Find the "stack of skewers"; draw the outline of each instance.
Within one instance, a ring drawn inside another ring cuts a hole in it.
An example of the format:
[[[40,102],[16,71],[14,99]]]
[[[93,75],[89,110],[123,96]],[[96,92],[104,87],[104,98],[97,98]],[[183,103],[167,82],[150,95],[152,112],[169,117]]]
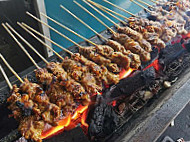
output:
[[[88,106],[90,102],[90,97],[101,93],[105,86],[116,84],[124,77],[119,76],[123,70],[132,72],[134,70],[140,69],[141,62],[146,62],[151,60],[151,52],[153,47],[161,49],[165,47],[168,41],[180,34],[187,34],[188,32],[185,28],[186,23],[189,22],[189,16],[186,12],[190,7],[189,1],[185,0],[173,2],[161,2],[150,0],[158,5],[154,7],[140,0],[130,0],[147,11],[150,15],[154,17],[155,21],[149,20],[145,18],[141,18],[122,8],[106,0],[104,1],[119,9],[132,15],[133,17],[128,18],[108,8],[90,0],[83,0],[86,4],[96,11],[105,18],[115,25],[117,29],[116,31],[109,27],[101,20],[76,1],[74,1],[79,7],[92,16],[107,28],[112,34],[111,39],[107,39],[96,31],[89,25],[62,5],[60,7],[66,11],[105,41],[105,44],[99,45],[91,41],[50,17],[40,12],[40,14],[93,45],[89,47],[83,47],[74,41],[28,12],[26,13],[31,17],[79,47],[79,53],[73,53],[67,49],[45,36],[26,24],[18,22],[18,25],[49,49],[55,53],[63,62],[49,62],[25,39],[13,28],[7,23],[2,25],[10,35],[26,54],[36,67],[35,73],[38,83],[33,83],[26,79],[22,80],[14,70],[10,66],[2,55],[0,55],[1,58],[7,66],[20,81],[22,83],[19,87],[16,85],[11,85],[7,78],[6,78],[11,90],[10,96],[7,100],[10,109],[12,110],[14,118],[20,122],[19,130],[26,139],[32,139],[35,141],[42,141],[41,136],[46,123],[47,123],[53,126],[59,125],[59,121],[66,118],[74,113],[79,106]],[[38,65],[19,41],[16,37],[17,36],[27,45],[46,63],[46,67],[44,68],[39,67]],[[70,57],[66,57],[64,58],[38,37],[39,36],[49,41],[70,54]],[[101,10],[120,21],[125,26],[121,26],[102,13]],[[146,4],[150,8],[148,9],[144,7],[140,3]],[[120,19],[117,16],[124,18],[125,20]],[[3,73],[5,77],[7,75]]]

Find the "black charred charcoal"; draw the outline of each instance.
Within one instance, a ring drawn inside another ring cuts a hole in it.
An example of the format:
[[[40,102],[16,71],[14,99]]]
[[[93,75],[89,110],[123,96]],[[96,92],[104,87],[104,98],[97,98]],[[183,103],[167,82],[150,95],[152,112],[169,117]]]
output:
[[[43,140],[43,142],[89,142],[88,138],[87,137],[84,133],[81,127],[77,127],[71,130],[67,131],[65,131],[63,132],[58,135],[55,136],[48,139]]]
[[[141,71],[130,77],[128,77],[120,81],[118,84],[111,87],[104,92],[103,95],[106,99],[104,99],[108,102],[110,102],[116,99],[117,98],[124,96],[129,96],[131,95],[138,90],[143,87],[149,86],[149,85],[155,81],[155,75],[156,77],[155,69],[152,67],[149,68],[144,71]]]
[[[160,52],[159,58],[159,62],[163,65],[165,65],[165,66],[169,64],[173,61],[179,56],[183,53],[184,53],[185,49],[183,48],[181,43],[175,43],[177,44],[167,46],[167,47]]]
[[[157,48],[153,48],[153,51],[151,53],[151,60],[147,62],[142,62],[141,67],[141,69],[144,69],[145,68],[152,63],[157,59],[158,59],[158,53],[159,53]]]
[[[184,45],[188,52],[190,52],[190,42]]]
[[[119,123],[119,118],[118,116],[113,109],[112,106],[108,105],[104,103],[102,103],[97,105],[96,105],[93,111],[90,112],[93,114],[89,114],[92,116],[90,121],[89,130],[88,128],[89,134],[89,135],[92,139],[92,137],[99,138],[104,138],[110,134],[115,130]]]

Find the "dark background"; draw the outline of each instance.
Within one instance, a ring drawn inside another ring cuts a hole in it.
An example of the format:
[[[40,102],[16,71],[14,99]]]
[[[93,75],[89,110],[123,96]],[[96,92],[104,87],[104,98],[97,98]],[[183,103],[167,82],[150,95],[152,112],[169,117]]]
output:
[[[39,24],[37,22],[27,15],[26,16],[26,11],[28,11],[33,14],[37,16],[38,10],[36,6],[35,0],[10,0],[6,1],[0,1],[0,24],[3,22],[7,22],[14,28],[38,50],[41,54],[45,56],[45,51],[42,45],[31,36],[24,31],[21,27],[17,25],[17,21],[26,23],[39,31],[41,28]],[[14,68],[16,72],[20,72],[33,65],[32,63],[20,48],[13,39],[9,35],[2,26],[1,24],[0,26],[0,53],[6,58],[10,65]],[[41,61],[39,57],[33,52],[23,43],[24,46],[29,52],[35,60],[37,62]],[[8,76],[10,76],[9,77],[13,75],[2,62],[1,60],[0,62]],[[0,81],[4,80],[4,79],[0,73]],[[19,41],[22,41],[19,39],[18,37]]]

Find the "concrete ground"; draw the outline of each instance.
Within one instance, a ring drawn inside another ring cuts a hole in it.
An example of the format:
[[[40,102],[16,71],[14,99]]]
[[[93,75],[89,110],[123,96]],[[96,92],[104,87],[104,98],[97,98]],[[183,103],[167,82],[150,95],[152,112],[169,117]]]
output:
[[[190,142],[190,102],[177,117],[174,122],[174,126],[169,126],[166,130],[161,136],[158,140],[157,142],[173,142],[173,141],[175,142],[177,139],[182,138],[186,141],[184,142]],[[165,141],[164,139],[165,137]]]

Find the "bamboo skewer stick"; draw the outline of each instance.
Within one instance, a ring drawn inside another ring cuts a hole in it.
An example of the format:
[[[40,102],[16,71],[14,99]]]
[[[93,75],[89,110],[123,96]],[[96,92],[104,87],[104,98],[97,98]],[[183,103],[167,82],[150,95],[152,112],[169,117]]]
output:
[[[40,68],[35,61],[31,56],[27,50],[23,47],[24,48],[21,48],[32,62],[36,67],[38,69],[40,69]],[[23,41],[27,44],[29,44],[31,48],[35,48],[27,42],[25,42],[25,39],[21,36],[10,26],[9,28],[17,35],[20,36],[18,37],[22,39],[22,41]],[[36,65],[37,65],[38,66],[36,66]]]
[[[38,70],[39,68],[40,70],[40,67],[35,65],[37,64],[34,60],[30,55],[27,50],[23,47],[24,48],[21,48],[32,62],[32,63],[36,63],[34,64]],[[19,35],[14,29],[10,29],[14,32],[16,32],[14,33],[20,36],[20,38],[25,39]],[[35,47],[31,46],[29,47],[33,48]],[[24,40],[23,39],[23,41],[24,41]],[[39,54],[39,53],[38,52],[38,54]]]
[[[115,33],[115,31],[114,31],[107,25],[101,20],[98,18],[93,14],[85,8],[83,7],[81,7],[81,8],[93,17],[103,25],[112,33]],[[80,7],[79,4],[78,6]]]
[[[88,1],[103,11],[116,19],[124,24],[128,24],[126,22],[121,19],[110,13],[111,12],[115,14],[117,15],[118,14],[120,13],[118,13],[116,14],[116,12],[113,11],[99,4],[89,0]],[[128,20],[128,18],[124,16],[123,17]],[[109,10],[110,12],[108,12]],[[107,10],[108,10],[108,11],[107,12]],[[122,15],[121,14],[121,16],[122,16]]]
[[[13,88],[12,84],[11,84],[9,79],[8,78],[8,77],[5,72],[2,66],[0,64],[0,70],[2,74],[5,79],[5,80],[8,85],[11,91]]]
[[[133,0],[129,0],[132,2],[136,4],[137,5],[150,13],[152,12],[152,11],[142,5],[137,2]]]
[[[26,24],[22,22],[21,24],[25,27],[32,31],[33,32],[37,34],[43,38],[49,41],[53,44],[57,46],[63,50],[71,55],[73,55],[73,53],[64,47],[55,42],[49,38],[45,36],[36,30]],[[20,24],[20,26],[21,26],[21,25]]]
[[[136,0],[143,4],[147,5],[147,6],[152,8],[155,9],[157,8],[155,7],[154,7],[151,5],[150,5],[147,3],[141,0]],[[169,12],[163,9],[161,9],[161,11],[166,13],[169,14]]]
[[[107,19],[107,20],[111,22],[118,28],[121,27],[119,25],[105,15],[103,13],[102,15],[103,17]],[[96,10],[99,14],[100,11],[97,9]],[[91,2],[96,6],[92,1],[88,0],[90,2]],[[122,21],[120,18],[119,21]],[[116,16],[112,15],[113,16],[115,17]],[[98,6],[97,5],[97,7],[98,7]],[[100,9],[101,9],[101,8],[100,7]],[[118,17],[116,17],[116,18],[117,18]]]
[[[112,20],[104,14],[101,12],[96,8],[89,3],[85,0],[82,1],[84,2],[98,13],[112,23],[117,27],[120,26]]]
[[[96,31],[83,21],[79,18],[77,16],[77,20],[78,18],[81,22],[82,23],[96,34],[105,40],[106,41],[108,41],[108,39],[107,39],[101,35],[101,37],[100,34]],[[86,11],[88,10],[82,6],[82,5],[75,1],[72,1],[75,3],[81,8],[85,10]]]
[[[30,44],[20,35],[7,23],[6,22],[6,26],[4,26],[5,29],[9,34],[15,41],[19,46],[26,54],[32,62],[36,67],[36,68],[40,68],[37,63],[36,63],[28,52],[24,47],[13,34],[11,31],[12,31],[23,41],[27,44],[27,45],[32,47],[32,45]]]
[[[66,39],[74,44],[80,48],[84,48],[83,47],[68,37],[58,31],[52,27],[50,26],[46,23],[37,18],[30,13],[29,12],[25,12],[34,19],[46,26],[52,30]]]
[[[108,14],[119,21],[123,24],[126,25],[128,23],[126,22],[112,14],[106,10],[101,7],[99,7],[100,9]],[[98,7],[98,6],[97,5],[97,7]]]
[[[69,31],[77,36],[90,43],[91,43],[91,44],[96,46],[96,44],[83,36],[77,33],[64,25],[50,17],[42,13],[40,13],[40,14],[50,20],[58,25],[63,28]]]
[[[52,30],[66,39],[74,44],[80,48],[84,48],[83,47],[68,37],[55,29],[54,28],[50,26],[46,23],[42,21],[30,13],[29,12],[25,12],[34,19],[41,23],[42,24],[46,26]]]
[[[108,3],[113,6],[121,10],[122,11],[123,11],[131,15],[131,16],[138,17],[136,15],[126,10],[125,9],[118,6],[106,0],[102,0],[107,3]]]
[[[99,22],[107,28],[110,32],[114,34],[116,32],[114,31],[107,25],[101,20],[89,11],[85,8],[84,7],[80,7],[87,12],[87,13],[93,17]],[[78,5],[79,7],[81,6],[79,5]]]
[[[64,60],[65,59],[61,56],[54,50],[48,45],[35,35],[21,24],[18,22],[17,22],[20,27],[21,25],[21,29],[22,28],[26,31],[36,39],[50,50],[56,54],[56,57],[57,55],[60,59]],[[48,64],[48,63],[47,62],[47,64]]]
[[[135,0],[151,8],[155,9],[156,8],[151,5],[141,0]]]
[[[20,76],[16,73],[6,60],[3,56],[4,55],[0,54],[0,57],[9,69],[17,78],[21,83],[25,83],[24,82]]]
[[[91,1],[91,3],[93,3],[98,6],[110,12],[115,14],[116,15],[121,17],[127,20],[129,19],[129,18],[125,16],[114,11],[102,5]]]
[[[88,28],[92,30],[90,31],[92,31],[96,34],[101,38],[105,40],[107,40],[107,39],[96,31],[90,26],[84,22],[84,21],[79,18],[74,14],[67,9],[67,11],[66,8],[64,9],[70,14],[76,19]],[[78,5],[83,6],[78,3],[79,2],[74,1],[72,1]]]
[[[153,0],[148,0],[156,4],[160,4],[159,3]]]

